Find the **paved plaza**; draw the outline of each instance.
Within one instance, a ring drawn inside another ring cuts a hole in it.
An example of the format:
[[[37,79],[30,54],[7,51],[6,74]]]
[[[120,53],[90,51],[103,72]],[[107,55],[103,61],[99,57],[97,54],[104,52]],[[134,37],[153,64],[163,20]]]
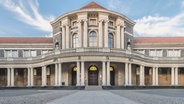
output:
[[[159,89],[149,90],[143,89],[145,90],[100,90],[96,91],[84,90],[0,90],[0,104],[184,104],[184,90],[182,89]]]

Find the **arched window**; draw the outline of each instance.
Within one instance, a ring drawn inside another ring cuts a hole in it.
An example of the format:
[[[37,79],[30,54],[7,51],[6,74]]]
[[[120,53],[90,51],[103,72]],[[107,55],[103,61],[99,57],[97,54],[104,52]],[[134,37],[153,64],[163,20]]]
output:
[[[56,42],[55,45],[55,49],[59,49],[59,42]]]
[[[73,48],[77,48],[78,46],[78,34],[77,33],[73,34],[73,38],[72,36],[73,42]]]
[[[93,47],[97,46],[97,37],[96,32],[92,31],[91,33],[90,31],[89,38],[89,47]]]
[[[110,33],[108,35],[108,48],[114,48],[114,40],[113,35],[114,34]]]

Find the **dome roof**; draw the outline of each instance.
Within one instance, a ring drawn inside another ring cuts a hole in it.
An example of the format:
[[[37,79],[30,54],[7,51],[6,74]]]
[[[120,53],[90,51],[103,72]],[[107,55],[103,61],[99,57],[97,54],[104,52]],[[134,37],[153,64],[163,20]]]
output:
[[[89,9],[94,8],[103,9],[107,9],[105,8],[104,7],[100,5],[95,2],[91,2],[85,6],[79,9]]]

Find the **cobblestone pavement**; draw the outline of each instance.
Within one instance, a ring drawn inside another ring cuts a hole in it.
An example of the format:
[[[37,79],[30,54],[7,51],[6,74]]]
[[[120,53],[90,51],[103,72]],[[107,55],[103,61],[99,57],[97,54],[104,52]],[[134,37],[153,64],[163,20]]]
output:
[[[109,91],[111,92],[118,95],[122,96],[134,101],[144,104],[184,104],[184,89],[155,89],[157,90],[153,89],[155,90],[113,90]]]
[[[0,104],[47,104],[45,103],[52,104],[102,104],[184,104],[184,89],[156,89],[152,90],[102,90],[96,91],[76,90],[0,90]]]
[[[111,93],[107,91],[100,90],[98,91],[81,91],[71,95],[67,96],[64,97],[50,102],[47,104],[140,104],[138,103],[137,103],[128,99],[115,94]]]
[[[63,97],[63,96],[67,96],[76,92],[77,91],[71,90],[0,90],[0,104],[46,104],[47,101],[48,103],[48,101]]]

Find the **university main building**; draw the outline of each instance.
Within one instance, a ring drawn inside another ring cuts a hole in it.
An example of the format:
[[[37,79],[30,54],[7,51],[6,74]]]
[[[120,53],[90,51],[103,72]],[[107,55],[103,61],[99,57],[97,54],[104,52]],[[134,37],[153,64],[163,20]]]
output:
[[[53,29],[53,38],[10,38],[0,37],[0,87],[28,87],[63,86],[89,86],[93,85],[104,86],[184,86],[184,37],[133,37],[133,29],[135,22],[121,14],[107,9],[93,2],[77,10],[65,14],[59,17],[55,20],[51,22]]]

